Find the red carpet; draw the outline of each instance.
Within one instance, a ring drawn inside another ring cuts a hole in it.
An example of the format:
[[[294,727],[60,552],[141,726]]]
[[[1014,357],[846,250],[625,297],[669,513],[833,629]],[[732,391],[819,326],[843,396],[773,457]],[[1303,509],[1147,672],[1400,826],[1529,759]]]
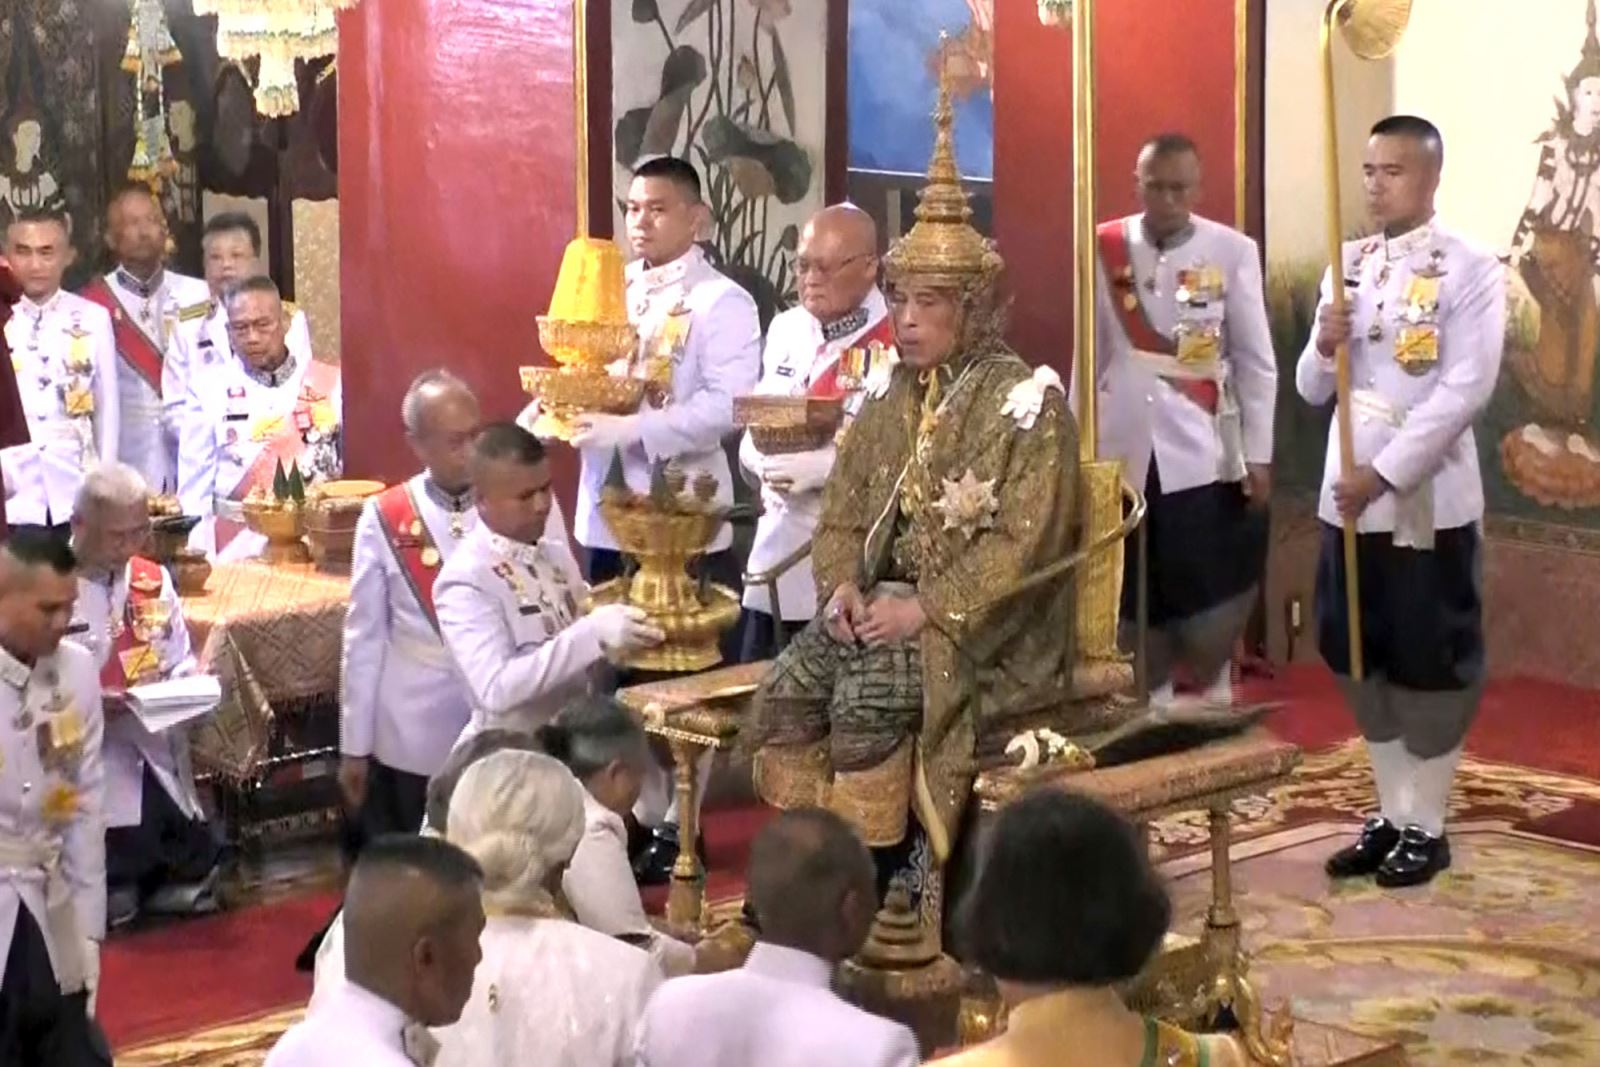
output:
[[[184,1033],[299,1002],[310,996],[310,977],[294,971],[294,957],[337,905],[337,893],[318,892],[193,920],[154,927],[108,940],[103,951],[98,1017],[114,1048]]]
[[[191,922],[169,925],[114,939],[105,949],[101,1020],[116,1047],[182,1033],[303,1001],[309,995],[309,978],[293,971],[293,959],[308,936],[324,922],[337,898],[332,892],[320,892]],[[1533,679],[1513,678],[1491,685],[1467,745],[1477,758],[1600,780],[1600,693]],[[1286,706],[1267,721],[1274,733],[1311,751],[1328,747],[1354,736],[1354,725],[1330,673],[1319,664],[1302,664],[1283,669],[1273,679],[1251,679],[1240,690],[1243,699],[1283,701]],[[750,843],[771,813],[762,807],[707,810],[705,833],[709,861],[708,900],[726,899],[741,892]],[[1538,821],[1540,831],[1575,840],[1600,840],[1600,805],[1585,805]],[[646,905],[656,912],[664,908],[666,891],[660,888],[646,893]]]

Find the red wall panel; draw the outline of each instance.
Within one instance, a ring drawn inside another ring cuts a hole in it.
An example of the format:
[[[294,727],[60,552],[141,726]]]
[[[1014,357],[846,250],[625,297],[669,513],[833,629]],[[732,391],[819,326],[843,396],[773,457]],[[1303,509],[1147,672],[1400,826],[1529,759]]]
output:
[[[399,403],[410,378],[428,367],[446,365],[478,389],[488,418],[510,417],[522,406],[518,365],[540,361],[535,318],[547,307],[564,244],[573,236],[575,221],[571,26],[569,5],[540,0],[370,0],[341,16],[339,73],[342,338],[348,469],[352,475],[397,480],[415,467],[400,430]],[[558,448],[556,458],[570,484],[571,451]]]
[[[1007,263],[1013,296],[1011,341],[1026,358],[1068,371],[1072,349],[1072,41],[1068,31],[1040,26],[1036,0],[995,0],[995,234]],[[1234,218],[1235,47],[1234,28],[1235,0],[1142,0],[1138,3],[1097,3],[1097,216],[1103,220],[1136,210],[1132,173],[1138,146],[1151,134],[1173,130],[1188,133],[1199,145],[1206,177],[1199,212],[1229,224]]]

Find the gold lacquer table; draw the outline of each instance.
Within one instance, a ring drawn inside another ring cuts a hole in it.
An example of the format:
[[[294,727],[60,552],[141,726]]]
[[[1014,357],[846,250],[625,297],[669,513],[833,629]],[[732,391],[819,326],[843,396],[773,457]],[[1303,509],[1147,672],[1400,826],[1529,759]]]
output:
[[[704,752],[730,748],[734,744],[751,695],[770,668],[770,663],[762,662],[717,669],[689,676],[633,686],[619,691],[617,697],[642,718],[646,732],[667,742],[675,762],[675,787],[679,802],[679,838],[682,843],[668,893],[667,922],[674,927],[698,927],[703,913],[705,873],[693,843],[698,837],[699,797],[706,784],[699,780],[698,759]]]
[[[236,791],[249,791],[277,764],[302,761],[321,752],[298,751],[272,754],[284,716],[338,698],[343,621],[349,597],[349,579],[320,573],[308,564],[267,564],[258,560],[216,565],[201,595],[183,598],[183,609],[201,667],[219,677],[223,696],[218,709],[191,729],[191,749],[196,768]]]

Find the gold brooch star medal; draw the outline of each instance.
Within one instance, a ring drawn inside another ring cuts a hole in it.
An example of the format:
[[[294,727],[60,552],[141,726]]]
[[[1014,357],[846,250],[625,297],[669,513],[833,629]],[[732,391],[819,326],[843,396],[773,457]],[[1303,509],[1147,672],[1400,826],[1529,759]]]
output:
[[[942,479],[942,495],[932,506],[943,518],[943,529],[958,530],[969,540],[980,530],[992,527],[998,508],[998,501],[995,491],[995,479],[979,480],[972,471],[969,467],[959,480]]]

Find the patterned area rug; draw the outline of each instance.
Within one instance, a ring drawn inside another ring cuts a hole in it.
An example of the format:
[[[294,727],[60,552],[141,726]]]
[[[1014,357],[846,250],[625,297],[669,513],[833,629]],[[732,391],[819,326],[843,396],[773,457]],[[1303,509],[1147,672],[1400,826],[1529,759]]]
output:
[[[1564,1065],[1600,1063],[1600,897],[1586,891],[1600,879],[1600,782],[1471,759],[1464,762],[1452,803],[1455,868],[1429,887],[1387,894],[1366,883],[1330,886],[1319,865],[1374,805],[1367,762],[1358,742],[1308,756],[1288,785],[1235,803],[1235,882],[1257,979],[1269,1000],[1286,1000],[1299,1017],[1405,1041],[1418,1067],[1473,1064]],[[119,1066],[258,1067],[277,1036],[300,1015],[289,1010],[167,1041],[119,1051]],[[1209,892],[1204,813],[1169,816],[1152,827],[1151,838],[1173,882],[1180,928],[1193,932],[1200,924]]]

